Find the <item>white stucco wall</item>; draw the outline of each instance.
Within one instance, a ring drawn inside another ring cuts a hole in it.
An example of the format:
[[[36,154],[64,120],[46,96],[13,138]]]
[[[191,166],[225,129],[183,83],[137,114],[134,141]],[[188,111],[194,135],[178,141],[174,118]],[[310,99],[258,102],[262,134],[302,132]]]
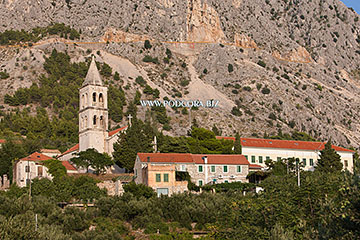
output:
[[[265,166],[266,157],[270,157],[270,159],[276,161],[278,157],[285,158],[292,158],[290,157],[299,158],[302,162],[306,158],[306,163],[305,170],[313,170],[319,158],[320,151],[306,150],[288,149],[268,148],[242,147],[242,148],[242,154],[247,156],[248,160],[250,164],[257,164],[263,166]],[[345,168],[345,161],[348,161],[348,165],[347,170],[352,172],[353,168],[353,153],[349,152],[338,152],[341,158],[341,160]],[[259,161],[259,156],[263,156],[263,161],[261,164]],[[313,159],[314,165],[310,167],[310,159]],[[255,156],[255,162],[252,162],[252,156]]]
[[[45,178],[52,179],[52,176],[48,173],[48,169],[44,166],[40,165],[33,161],[18,161],[16,165],[16,184],[20,187],[25,187],[26,185],[26,179],[33,179],[38,177],[41,178]],[[43,168],[42,172],[42,176],[39,176],[38,167],[42,167]],[[26,172],[25,167],[26,169],[26,165],[30,167],[30,172]]]

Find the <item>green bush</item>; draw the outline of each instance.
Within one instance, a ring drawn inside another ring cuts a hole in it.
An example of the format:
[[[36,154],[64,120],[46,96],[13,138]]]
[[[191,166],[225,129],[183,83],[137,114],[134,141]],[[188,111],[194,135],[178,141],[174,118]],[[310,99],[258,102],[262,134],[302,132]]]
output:
[[[260,91],[264,94],[270,94],[270,89],[266,87],[265,87]]]
[[[264,61],[260,60],[257,62],[258,65],[264,68],[266,67],[266,63]]]
[[[131,182],[127,184],[126,184],[123,186],[125,193],[130,193],[134,195],[138,199],[142,197],[148,198],[155,197],[156,195],[156,194],[152,188],[142,184],[136,184],[135,182]]]
[[[147,55],[143,58],[143,62],[148,62],[156,64],[159,64],[158,58],[157,57],[155,58],[150,57],[152,56]]]
[[[135,80],[135,82],[139,84],[139,85],[143,87],[144,85],[145,87],[146,82],[142,76],[138,76]]]
[[[234,71],[233,65],[232,64],[228,64],[228,72],[230,73]]]

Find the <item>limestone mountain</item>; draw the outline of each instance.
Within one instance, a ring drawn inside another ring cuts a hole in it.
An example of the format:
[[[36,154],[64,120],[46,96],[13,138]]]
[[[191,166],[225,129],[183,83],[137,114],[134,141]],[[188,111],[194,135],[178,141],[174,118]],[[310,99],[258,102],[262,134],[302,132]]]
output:
[[[1,103],[5,94],[10,94],[20,87],[30,87],[44,71],[42,64],[53,48],[69,53],[73,62],[80,62],[92,54],[96,55],[98,61],[108,63],[121,77],[115,84],[127,86],[125,92],[130,100],[138,89],[145,90],[134,80],[140,75],[151,88],[159,90],[161,98],[165,97],[183,99],[220,100],[220,108],[191,110],[190,114],[169,108],[167,112],[171,117],[171,134],[183,135],[189,127],[191,119],[196,118],[199,125],[211,128],[214,124],[225,135],[234,135],[237,130],[244,136],[261,136],[265,133],[290,132],[295,130],[306,132],[319,139],[326,140],[331,137],[336,144],[359,147],[360,139],[360,30],[359,15],[338,0],[226,0],[222,1],[208,0],[150,0],[146,1],[132,0],[107,1],[101,0],[68,0],[64,1],[42,0],[3,0],[0,4],[0,32],[12,29],[29,31],[35,27],[44,27],[54,23],[64,23],[81,32],[81,40],[68,40],[54,36],[48,36],[32,46],[25,48],[0,46],[0,71],[6,71],[9,77],[1,80]],[[139,118],[145,118],[145,108],[139,107]],[[149,40],[149,46],[144,46],[144,40]],[[142,99],[147,99],[149,95],[143,94]],[[11,107],[3,103],[6,110]]]

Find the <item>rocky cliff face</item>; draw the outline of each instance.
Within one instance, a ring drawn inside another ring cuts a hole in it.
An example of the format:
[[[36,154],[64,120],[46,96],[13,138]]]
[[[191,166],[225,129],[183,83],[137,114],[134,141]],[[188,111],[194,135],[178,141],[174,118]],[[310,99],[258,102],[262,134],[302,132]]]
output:
[[[142,75],[150,86],[159,88],[162,97],[175,95],[184,98],[219,98],[221,108],[192,111],[191,116],[207,127],[218,126],[226,136],[238,131],[244,136],[270,134],[279,131],[288,132],[293,130],[304,131],[318,138],[326,140],[331,137],[340,145],[359,147],[360,139],[359,104],[360,82],[358,73],[360,56],[360,31],[359,16],[337,0],[315,0],[311,1],[289,0],[185,0],[153,0],[149,1],[127,0],[117,1],[83,0],[60,1],[42,0],[5,0],[0,3],[0,31],[11,29],[31,29],[36,26],[46,26],[53,22],[62,22],[82,31],[82,42],[75,46],[47,41],[30,49],[1,48],[0,52],[1,69],[7,69],[11,78],[2,81],[2,95],[13,91],[20,86],[27,86],[37,79],[44,56],[54,47],[70,52],[75,61],[82,60],[89,48],[94,53],[100,49],[102,54],[98,57],[120,72],[124,85],[130,83],[128,95],[132,96],[137,87],[134,83],[135,76]],[[168,108],[168,112],[172,117],[173,134],[183,134],[189,125],[189,116],[179,114]],[[141,60],[146,55],[160,58],[160,64],[145,63]],[[163,63],[166,47],[174,53],[170,64]],[[153,47],[147,50],[143,48],[145,39],[150,39]],[[230,113],[233,107],[240,110],[242,116],[235,116]]]

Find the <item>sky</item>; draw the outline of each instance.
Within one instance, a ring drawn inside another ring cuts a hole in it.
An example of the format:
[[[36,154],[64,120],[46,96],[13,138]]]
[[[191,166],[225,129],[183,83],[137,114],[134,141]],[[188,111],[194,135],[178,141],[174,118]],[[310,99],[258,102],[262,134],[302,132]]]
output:
[[[344,2],[348,7],[352,7],[359,15],[360,13],[360,0],[342,0],[342,2]]]

